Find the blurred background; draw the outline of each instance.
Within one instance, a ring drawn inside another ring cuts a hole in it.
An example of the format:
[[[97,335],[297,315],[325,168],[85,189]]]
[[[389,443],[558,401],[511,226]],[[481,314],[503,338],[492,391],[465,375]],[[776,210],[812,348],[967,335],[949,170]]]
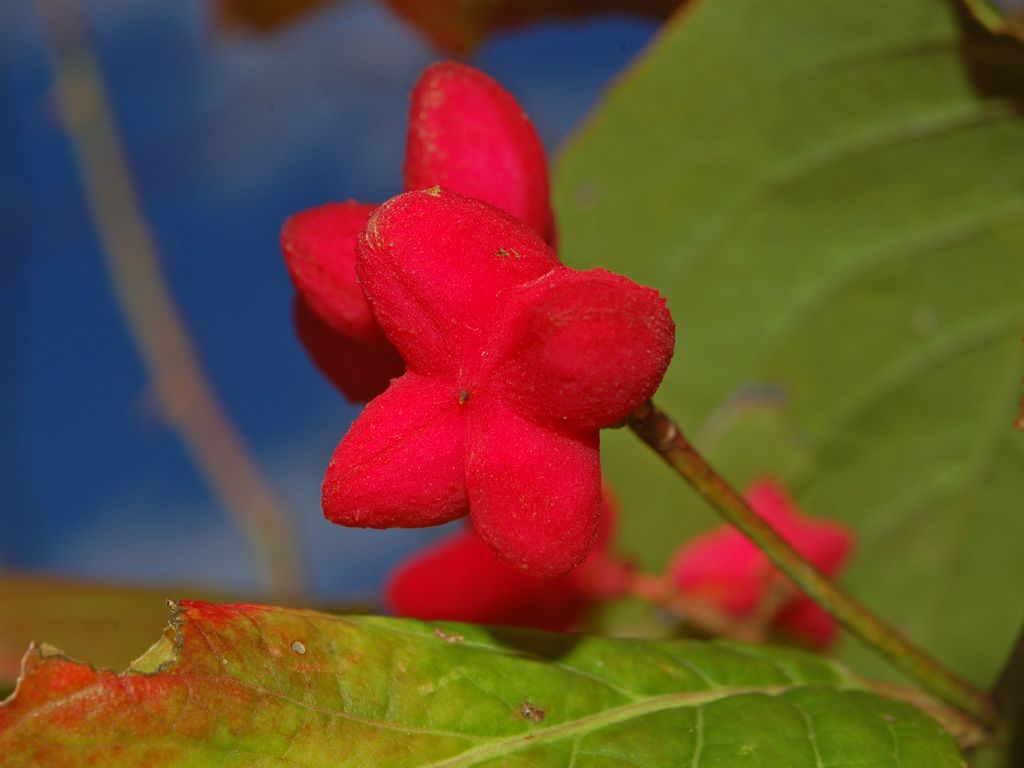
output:
[[[418,26],[383,2],[158,2],[154,0],[51,0],[0,4],[0,393],[0,569],[130,585],[186,585],[259,600],[277,590],[298,590],[306,602],[373,600],[385,574],[399,559],[445,531],[358,531],[332,526],[322,519],[318,501],[322,474],[334,446],[357,412],[313,367],[296,338],[291,320],[292,291],[277,244],[279,228],[290,212],[331,200],[381,201],[400,190],[409,90],[425,64],[455,55],[491,74],[517,96],[553,153],[609,83],[654,34],[666,3],[639,4],[642,14],[549,19],[482,32],[446,12]],[[200,423],[181,415],[199,400]],[[267,568],[266,548],[286,564]],[[222,440],[238,461],[216,456]]]
[[[481,68],[516,94],[554,157],[563,146],[555,194],[563,258],[573,266],[607,266],[664,292],[681,331],[678,357],[657,397],[728,476],[743,486],[764,473],[779,477],[804,511],[849,525],[858,542],[842,583],[939,657],[987,686],[1013,643],[1021,613],[1024,447],[1012,425],[1020,401],[1024,160],[1024,0],[999,3],[1014,14],[996,36],[969,15],[995,12],[987,0],[903,0],[897,5],[779,0],[772,13],[750,13],[756,0],[703,2],[657,33],[680,0],[9,0],[0,4],[0,693],[12,685],[29,638],[49,640],[76,656],[119,668],[154,639],[167,616],[161,597],[249,600],[370,611],[392,566],[446,531],[359,531],[332,526],[320,516],[319,485],[332,450],[357,412],[312,366],[292,329],[292,291],[277,243],[287,215],[330,200],[382,201],[400,190],[409,90],[426,64],[453,56]],[[621,429],[602,437],[606,476],[624,503],[615,545],[653,574],[685,539],[716,523],[710,511]],[[648,606],[633,601],[595,617],[602,631],[667,630]],[[835,652],[867,675],[891,677],[884,664],[846,638]],[[600,102],[600,120],[566,140]],[[627,68],[632,74],[604,100],[606,89]]]

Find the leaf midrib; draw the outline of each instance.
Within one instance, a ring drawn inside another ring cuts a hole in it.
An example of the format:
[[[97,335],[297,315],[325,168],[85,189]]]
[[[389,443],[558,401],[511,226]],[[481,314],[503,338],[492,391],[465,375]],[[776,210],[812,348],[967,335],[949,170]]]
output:
[[[605,710],[543,729],[501,738],[451,757],[424,765],[420,768],[456,768],[474,765],[490,758],[502,756],[523,749],[573,736],[580,736],[631,719],[667,710],[691,707],[701,708],[708,703],[740,695],[755,695],[776,696],[811,684],[796,686],[775,686],[719,689],[715,691],[688,692],[656,696]]]

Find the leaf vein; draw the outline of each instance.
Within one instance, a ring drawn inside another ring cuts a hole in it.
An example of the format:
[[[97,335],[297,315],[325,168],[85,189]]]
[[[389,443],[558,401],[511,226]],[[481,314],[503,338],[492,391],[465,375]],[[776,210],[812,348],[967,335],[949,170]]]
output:
[[[775,696],[793,689],[782,686],[767,687],[733,688],[709,692],[692,692],[661,695],[626,704],[545,728],[492,741],[452,757],[426,764],[421,768],[458,768],[477,764],[481,761],[540,744],[553,742],[573,735],[581,735],[631,719],[672,709],[699,706],[715,701],[741,695],[760,695]]]

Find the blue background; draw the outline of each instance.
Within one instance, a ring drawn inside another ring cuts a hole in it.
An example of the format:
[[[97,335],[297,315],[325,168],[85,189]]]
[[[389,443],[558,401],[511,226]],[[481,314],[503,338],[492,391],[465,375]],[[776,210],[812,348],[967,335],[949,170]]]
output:
[[[311,581],[310,600],[336,600],[372,596],[392,565],[441,531],[351,531],[324,522],[319,509],[319,485],[330,453],[356,412],[314,369],[294,336],[291,319],[292,290],[277,247],[278,229],[289,213],[330,200],[380,201],[400,190],[408,93],[422,67],[445,56],[380,4],[359,1],[332,4],[283,29],[267,34],[228,33],[217,23],[211,2],[106,1],[86,3],[89,28],[144,213],[158,246],[164,273],[220,401],[291,513]],[[262,581],[255,558],[161,414],[142,362],[119,313],[52,88],[51,54],[34,4],[8,1],[0,7],[0,509],[0,566],[117,582],[203,585],[258,597]],[[497,78],[520,99],[552,154],[596,102],[602,90],[654,34],[654,22],[607,17],[578,23],[541,24],[494,36],[466,60]]]

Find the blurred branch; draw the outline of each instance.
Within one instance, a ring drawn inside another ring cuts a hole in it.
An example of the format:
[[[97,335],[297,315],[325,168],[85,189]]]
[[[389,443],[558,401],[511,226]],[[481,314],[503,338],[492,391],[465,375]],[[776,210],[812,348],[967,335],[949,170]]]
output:
[[[1023,625],[1014,647],[993,689],[992,695],[1003,713],[1009,742],[1008,746],[1010,753],[1010,766],[1024,766],[1024,627]]]
[[[755,512],[743,496],[704,459],[670,416],[649,401],[634,410],[626,422],[638,437],[715,508],[724,519],[733,525],[764,553],[802,591],[830,613],[858,638],[891,662],[898,669],[920,683],[937,696],[975,718],[979,724],[991,729],[997,722],[999,714],[991,697],[913,644],[898,631],[836,585],[798,552],[766,521]]]
[[[978,21],[992,33],[1012,36],[1018,39],[1024,39],[1024,15],[1015,4],[1006,0],[965,0],[965,5]]]
[[[298,593],[305,582],[296,540],[285,509],[257,467],[206,380],[188,332],[162,276],[157,247],[145,221],[122,148],[90,37],[81,0],[39,0],[38,7],[50,45],[58,102],[102,247],[115,298],[153,381],[166,417],[179,433],[195,463],[261,559],[269,587],[279,593]]]

